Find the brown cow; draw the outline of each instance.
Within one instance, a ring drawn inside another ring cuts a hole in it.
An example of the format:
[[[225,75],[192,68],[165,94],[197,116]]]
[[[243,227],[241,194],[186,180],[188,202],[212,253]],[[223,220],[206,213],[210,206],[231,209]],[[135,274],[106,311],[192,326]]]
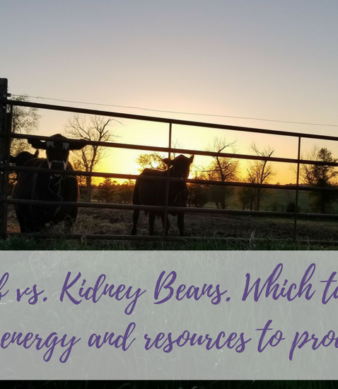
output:
[[[187,190],[186,180],[189,176],[190,166],[195,156],[188,158],[182,155],[180,155],[171,161],[167,158],[162,161],[168,165],[170,177],[182,178],[182,181],[172,181],[169,183],[168,200],[168,206],[179,207],[185,208],[188,193]],[[165,206],[166,191],[167,183],[163,180],[157,180],[137,179],[134,190],[132,199],[133,205]],[[154,235],[154,224],[156,216],[161,216],[163,228],[164,228],[164,212],[149,212],[149,234]],[[184,212],[174,212],[170,212],[173,216],[177,215],[177,223],[181,237],[184,235]],[[167,177],[168,170],[164,171],[145,169],[140,176],[148,176]],[[140,210],[134,210],[133,215],[133,226],[131,234],[136,236],[137,230],[137,224],[139,217]],[[167,218],[167,233],[170,227],[169,221]]]

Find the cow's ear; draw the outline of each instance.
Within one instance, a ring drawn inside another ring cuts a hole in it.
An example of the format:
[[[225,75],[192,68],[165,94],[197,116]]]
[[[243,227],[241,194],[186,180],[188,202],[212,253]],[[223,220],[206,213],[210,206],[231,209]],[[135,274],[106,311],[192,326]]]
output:
[[[28,142],[33,148],[37,149],[41,149],[46,150],[46,143],[45,141],[35,140],[28,140]]]
[[[194,159],[194,155],[192,155],[189,159],[190,161],[190,165],[192,163]]]
[[[161,160],[169,167],[170,165],[171,167],[172,162],[169,158],[165,158]]]
[[[75,143],[69,144],[69,150],[79,150],[86,146],[85,142],[79,142]]]

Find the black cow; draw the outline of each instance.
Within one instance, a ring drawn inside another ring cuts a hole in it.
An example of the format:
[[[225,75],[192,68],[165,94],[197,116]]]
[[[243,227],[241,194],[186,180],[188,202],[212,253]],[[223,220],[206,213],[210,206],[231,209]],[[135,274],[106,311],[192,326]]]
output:
[[[137,179],[134,190],[132,199],[133,205],[141,205],[164,206],[165,204],[167,182],[163,180],[157,180]],[[181,155],[172,160],[167,158],[163,160],[169,167],[169,176],[177,178],[187,179],[189,175],[190,166],[193,161],[194,155],[189,158]],[[188,195],[186,182],[184,180],[180,181],[172,181],[169,183],[168,200],[168,206],[182,207],[186,207],[187,195]],[[164,212],[149,212],[149,234],[154,235],[154,224],[156,216],[161,216],[163,228],[164,228]],[[164,171],[145,169],[140,176],[150,176],[167,177],[168,170]],[[179,212],[175,213],[169,212],[173,215],[177,215],[177,223],[181,237],[184,235],[184,212]],[[133,226],[131,234],[136,236],[137,230],[137,224],[139,217],[140,210],[134,210],[133,215]],[[167,232],[170,227],[169,220],[167,218]]]
[[[53,225],[64,220],[68,230],[74,223],[77,216],[78,207],[66,206],[62,206],[62,201],[78,201],[79,195],[77,179],[73,176],[44,172],[36,172],[22,171],[18,176],[18,180],[13,190],[13,199],[52,201],[56,201],[60,202],[60,206],[16,204],[15,208],[20,227],[21,232],[39,232],[48,226],[46,224]],[[25,167],[32,167],[49,169],[68,170],[73,170],[72,165],[68,162],[69,150],[78,150],[85,146],[82,143],[70,144],[65,136],[57,134],[52,136],[46,141],[29,141],[33,148],[46,150],[46,154],[47,158],[34,158],[27,160],[24,164]]]
[[[21,152],[16,155],[18,156],[10,156],[8,161],[16,166],[24,166],[27,161],[34,158],[37,158],[39,154],[39,150],[36,150],[35,154],[30,153],[26,151]],[[15,173],[15,179],[14,176],[11,177],[9,182],[10,182],[12,186],[16,182],[20,172]],[[12,189],[8,194],[9,196],[12,192]]]
[[[26,151],[25,151],[18,153],[16,157],[10,156],[10,158],[9,162],[14,164],[17,166],[24,166],[25,163],[29,160],[35,158],[37,158],[39,154],[39,152],[40,151],[36,150],[35,154],[30,153]]]

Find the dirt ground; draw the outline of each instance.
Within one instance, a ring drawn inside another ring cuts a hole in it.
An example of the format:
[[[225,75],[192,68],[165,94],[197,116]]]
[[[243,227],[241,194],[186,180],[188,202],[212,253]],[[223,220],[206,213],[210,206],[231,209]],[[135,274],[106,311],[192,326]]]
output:
[[[185,218],[185,232],[186,236],[201,237],[240,238],[251,239],[259,238],[274,239],[292,239],[294,232],[294,220],[287,218],[280,218],[207,214],[198,214],[186,213]],[[132,211],[117,210],[109,209],[100,209],[80,208],[77,220],[73,230],[74,234],[99,234],[122,235],[129,235],[132,227]],[[297,238],[303,240],[338,240],[338,222],[334,220],[297,220]],[[19,227],[14,210],[11,206],[8,213],[8,232],[19,232]],[[148,234],[148,220],[145,214],[141,212],[138,226],[138,234],[144,236]],[[176,217],[169,216],[171,227],[169,233],[170,236],[178,236],[179,234],[176,222]],[[162,228],[160,219],[156,219],[155,229],[157,234],[161,234]],[[54,232],[62,232],[62,226],[56,226]]]

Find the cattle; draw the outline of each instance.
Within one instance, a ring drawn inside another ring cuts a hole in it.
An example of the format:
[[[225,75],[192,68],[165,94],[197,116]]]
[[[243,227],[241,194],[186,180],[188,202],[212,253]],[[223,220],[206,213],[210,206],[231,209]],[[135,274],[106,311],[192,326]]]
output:
[[[24,166],[27,161],[34,158],[37,158],[39,154],[39,150],[36,150],[35,154],[30,153],[26,151],[21,152],[16,155],[18,156],[10,156],[9,158],[9,162],[19,167]],[[10,178],[10,184],[13,185],[17,180],[17,178],[20,173],[21,172],[17,172],[16,174],[11,177]],[[8,194],[9,196],[12,192],[12,189]]]
[[[170,181],[168,193],[168,206],[179,207],[185,208],[188,194],[186,180],[189,176],[190,166],[193,163],[194,155],[189,158],[182,155],[180,155],[172,160],[167,158],[162,161],[168,165],[168,170],[164,171],[149,169],[145,169],[140,175],[140,177],[148,176],[157,177],[166,177],[169,173],[169,177],[185,179],[181,181]],[[136,181],[132,199],[132,203],[136,205],[165,206],[167,182],[163,180],[159,180],[139,178]],[[164,212],[151,212],[149,214],[149,234],[154,235],[154,224],[156,216],[161,216],[163,228],[164,230]],[[180,235],[184,236],[184,212],[170,212],[171,215],[177,216],[177,223]],[[137,226],[140,210],[134,210],[133,215],[133,225],[131,235],[137,235]],[[169,230],[170,226],[169,220],[167,219],[166,229]]]
[[[61,205],[43,205],[15,204],[16,213],[20,226],[21,233],[30,232],[39,232],[62,221],[66,222],[65,225],[67,232],[71,228],[75,221],[77,216],[78,207],[70,206],[63,206],[61,202],[68,201],[74,202],[78,201],[79,195],[78,185],[76,177],[74,176],[50,172],[41,172],[23,171],[18,175],[18,179],[13,191],[12,198],[23,200],[56,201]],[[47,141],[33,140],[29,141],[33,148],[38,149],[46,150],[46,158],[31,158],[24,163],[24,167],[32,167],[45,169],[70,170],[74,170],[68,160],[70,150],[79,150],[85,146],[82,142],[70,144],[67,138],[59,134],[50,137]]]
[[[35,154],[30,153],[26,151],[25,151],[18,153],[16,157],[12,156],[10,156],[9,162],[14,164],[17,166],[24,166],[25,163],[29,160],[35,158],[37,158],[39,154],[39,150],[36,150]]]

